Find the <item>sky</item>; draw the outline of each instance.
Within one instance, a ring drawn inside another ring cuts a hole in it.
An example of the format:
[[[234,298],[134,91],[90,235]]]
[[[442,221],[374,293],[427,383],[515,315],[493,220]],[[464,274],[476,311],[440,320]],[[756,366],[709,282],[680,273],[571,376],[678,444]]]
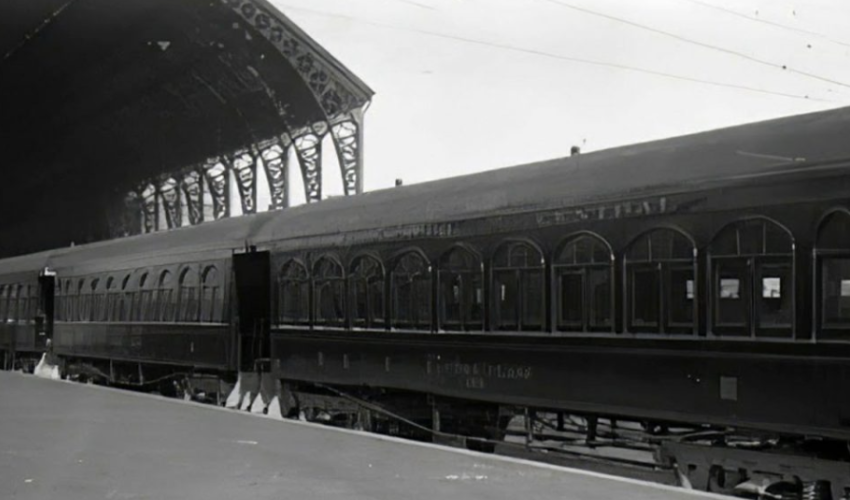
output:
[[[377,92],[365,116],[365,187],[367,191],[393,186],[398,177],[410,184],[569,155],[571,145],[588,152],[744,123],[850,105],[850,0],[479,0],[271,0],[275,5]],[[325,155],[325,194],[341,194],[342,188],[335,159]],[[292,194],[295,202],[303,201],[303,187]]]

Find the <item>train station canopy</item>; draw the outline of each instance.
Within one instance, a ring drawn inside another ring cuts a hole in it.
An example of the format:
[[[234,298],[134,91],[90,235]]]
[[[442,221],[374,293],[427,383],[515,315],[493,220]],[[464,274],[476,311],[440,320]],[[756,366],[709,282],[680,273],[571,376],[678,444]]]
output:
[[[3,0],[0,4],[0,228],[0,256],[66,244],[76,238],[99,239],[110,236],[105,212],[142,180],[205,162],[210,158],[304,136],[325,136],[343,122],[357,124],[373,93],[368,86],[265,0]]]

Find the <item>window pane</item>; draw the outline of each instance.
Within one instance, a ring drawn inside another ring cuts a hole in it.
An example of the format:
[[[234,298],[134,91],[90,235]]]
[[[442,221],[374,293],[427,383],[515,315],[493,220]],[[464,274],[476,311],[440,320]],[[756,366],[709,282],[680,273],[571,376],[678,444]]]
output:
[[[588,293],[590,300],[590,309],[588,317],[590,321],[590,326],[598,328],[606,327],[610,327],[611,323],[611,303],[610,272],[608,268],[594,268],[588,270],[588,283],[589,289]]]
[[[762,290],[757,301],[759,313],[759,325],[763,327],[790,327],[793,315],[792,306],[792,294],[790,288],[792,282],[790,266],[774,265],[764,265],[761,269],[761,277],[760,281]]]
[[[692,269],[672,269],[669,273],[669,285],[667,288],[667,303],[669,308],[668,315],[670,325],[683,325],[689,328],[693,326],[694,296],[694,279]]]
[[[363,279],[352,280],[351,288],[353,301],[352,320],[355,325],[362,326],[368,322],[368,307],[367,284]]]
[[[392,271],[392,293],[394,305],[395,323],[401,326],[423,329],[430,329],[431,317],[431,287],[430,270],[426,262],[418,253],[408,252],[398,259]]]
[[[503,329],[512,329],[518,327],[517,315],[518,311],[517,302],[517,273],[513,271],[500,271],[494,273],[494,297],[496,305],[495,309],[496,315],[496,326]]]
[[[316,323],[331,323],[335,321],[336,317],[335,304],[332,287],[330,283],[326,282],[317,286],[315,291],[318,305]]]
[[[310,319],[309,277],[306,268],[295,260],[291,260],[282,267],[278,279],[280,323],[308,323]],[[202,293],[202,310],[201,317],[205,316],[204,310],[213,304],[207,300],[206,285]],[[208,281],[205,276],[203,280],[205,286]]]
[[[711,247],[712,255],[719,256],[733,256],[739,254],[738,245],[738,232],[736,227],[728,227],[712,242]]]
[[[394,310],[395,322],[401,325],[409,325],[413,319],[413,312],[411,306],[413,298],[412,282],[406,281],[396,280],[394,298]]]
[[[762,277],[762,297],[766,299],[780,299],[782,294],[781,293],[781,285],[782,279],[779,277]]]
[[[747,302],[750,296],[746,289],[748,268],[745,261],[734,262],[718,264],[715,281],[717,302],[715,306],[717,313],[716,317],[718,326],[733,326],[742,328],[739,333],[747,333],[749,322],[749,308]]]
[[[425,329],[429,329],[431,322],[431,279],[419,279],[414,280],[414,302],[413,307],[416,314],[416,323],[418,328]]]
[[[632,271],[630,291],[632,311],[632,325],[639,331],[658,331],[659,323],[659,310],[660,282],[657,269],[653,268],[638,269]]]
[[[535,330],[539,329],[543,326],[544,314],[543,285],[543,272],[540,270],[524,270],[522,273],[522,283],[523,287],[521,292],[523,304],[522,330],[526,330],[530,329]]]
[[[209,286],[204,285],[202,291],[202,298],[200,318],[202,322],[214,322],[218,320],[217,301],[217,287]]]
[[[559,323],[563,326],[581,329],[583,324],[583,319],[584,299],[583,294],[584,286],[584,278],[582,272],[571,272],[560,275],[560,306]]]
[[[764,245],[765,225],[760,221],[749,221],[738,225],[739,245],[740,255],[758,255],[764,253]]]
[[[824,258],[821,265],[822,275],[822,320],[824,325],[850,325],[850,258]]]
[[[373,281],[369,284],[370,292],[369,301],[371,308],[371,313],[370,322],[377,324],[383,324],[385,321],[384,298],[384,283],[383,279]]]
[[[526,267],[537,267],[541,266],[542,256],[536,249],[524,242],[507,242],[499,246],[494,256],[493,263],[494,268],[515,267],[519,268]]]
[[[283,314],[281,318],[283,322],[298,322],[305,321],[308,317],[309,290],[306,282],[296,281],[285,281],[281,290],[282,298],[282,310]],[[211,299],[206,296],[207,289],[205,287],[204,309],[211,307]],[[202,316],[207,316],[203,313]]]
[[[344,322],[345,312],[344,308],[342,279],[332,279],[330,280],[317,280],[315,285],[316,316],[315,321],[321,324],[340,325]]]
[[[442,305],[442,315],[444,326],[449,327],[461,325],[461,297],[463,285],[461,275],[449,272],[443,272],[441,276],[440,289],[440,297]]]
[[[471,326],[480,328],[482,322],[483,312],[483,294],[482,277],[480,273],[473,273],[467,277],[464,295],[464,302],[467,313],[466,320]]]
[[[740,280],[732,278],[722,278],[720,281],[720,299],[740,299]]]
[[[377,323],[384,323],[384,279],[383,270],[378,260],[367,255],[356,259],[351,269],[351,274],[352,312],[354,324],[359,326],[370,327]]]
[[[850,215],[844,212],[835,212],[824,221],[819,229],[817,243],[817,249],[828,249],[844,251],[850,250]]]

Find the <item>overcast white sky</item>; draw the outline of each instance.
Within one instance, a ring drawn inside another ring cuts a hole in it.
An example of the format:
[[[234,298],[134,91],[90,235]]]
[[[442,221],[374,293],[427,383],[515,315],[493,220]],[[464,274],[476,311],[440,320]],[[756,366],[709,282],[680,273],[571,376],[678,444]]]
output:
[[[282,11],[377,91],[366,117],[365,184],[367,191],[390,186],[400,176],[407,184],[568,155],[572,144],[590,151],[759,120],[850,105],[850,0],[518,0],[272,0]],[[336,163],[326,156],[326,194],[342,192]]]

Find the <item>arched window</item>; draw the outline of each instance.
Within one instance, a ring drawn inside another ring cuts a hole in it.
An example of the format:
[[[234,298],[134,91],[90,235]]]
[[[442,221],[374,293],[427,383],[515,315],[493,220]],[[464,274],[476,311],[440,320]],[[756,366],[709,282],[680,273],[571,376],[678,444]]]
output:
[[[23,318],[21,316],[22,310],[22,303],[25,303],[26,298],[22,296],[24,292],[24,288],[21,284],[17,284],[13,286],[11,298],[11,304],[10,308],[11,318],[15,321],[19,321]]]
[[[613,330],[612,306],[613,280],[612,255],[608,244],[597,236],[590,234],[579,234],[568,239],[556,253],[553,270],[555,297],[556,326],[558,330],[578,332],[600,332]]]
[[[153,316],[151,309],[152,305],[152,298],[153,290],[151,290],[151,280],[148,279],[148,273],[144,272],[140,277],[138,283],[137,300],[133,310],[135,321],[149,321]]]
[[[103,321],[114,321],[115,309],[120,297],[116,292],[116,285],[114,276],[109,276],[106,281],[105,288],[105,292],[103,296],[103,305],[101,319]]]
[[[38,313],[38,305],[37,301],[38,297],[38,288],[35,286],[29,284],[24,286],[23,294],[26,298],[25,303],[23,306],[23,314],[22,319],[29,320],[33,320]]]
[[[11,291],[9,301],[8,321],[17,321],[21,319],[21,310],[20,299],[23,292],[23,288],[20,284],[10,285]]]
[[[93,279],[91,286],[91,293],[92,295],[91,302],[90,321],[98,321],[102,320],[105,302],[105,290],[100,283],[100,279]]]
[[[429,264],[418,252],[410,251],[396,259],[391,274],[392,320],[392,327],[431,330],[431,270]]]
[[[280,324],[309,324],[310,319],[309,276],[305,267],[294,259],[287,262],[280,271],[278,280],[279,300],[278,316]]]
[[[64,321],[73,321],[75,317],[76,303],[78,296],[75,288],[71,280],[67,279],[65,283],[64,317]]]
[[[19,319],[18,312],[18,297],[21,292],[21,285],[9,285],[10,290],[9,297],[9,303],[8,322],[16,321]]]
[[[221,290],[217,268],[211,265],[206,267],[202,273],[201,294],[201,303],[200,322],[221,322],[223,318]]]
[[[166,322],[173,321],[174,310],[173,295],[172,273],[167,270],[163,270],[160,274],[157,285],[155,297],[155,313],[152,319],[156,321]]]
[[[464,331],[481,330],[483,326],[483,268],[480,258],[467,249],[456,246],[443,255],[439,263],[438,282],[438,300],[440,328],[444,330],[460,330]]]
[[[5,323],[8,315],[9,288],[5,285],[0,285],[0,323]]]
[[[349,278],[350,284],[352,325],[356,327],[371,328],[385,326],[384,293],[385,278],[383,266],[378,260],[370,256],[361,256],[355,260],[352,265]]]
[[[313,271],[314,293],[314,302],[315,325],[344,326],[346,317],[345,290],[345,284],[342,267],[337,261],[329,257],[322,257],[315,263]]]
[[[628,330],[634,332],[673,333],[694,333],[695,321],[695,256],[693,244],[686,236],[672,229],[655,229],[639,237],[630,245],[625,254],[626,296],[626,316]]]
[[[711,273],[712,332],[719,335],[737,335],[775,337],[790,336],[793,332],[794,307],[793,240],[789,232],[779,225],[766,219],[754,218],[729,224],[716,235],[709,248]]]
[[[33,297],[38,296],[32,289],[32,285],[26,284],[28,285],[22,285],[19,294],[19,321],[28,321],[32,319],[36,312],[32,307]]]
[[[82,299],[82,303],[80,315],[80,321],[92,321],[95,319],[97,306],[97,290],[99,283],[99,279],[96,278],[89,280],[88,285],[81,293]]]
[[[76,296],[75,313],[71,316],[77,321],[89,321],[89,310],[91,295],[91,290],[85,288],[85,279],[81,279],[77,282],[76,291]]]
[[[114,312],[114,321],[130,321],[132,317],[133,297],[133,293],[129,287],[131,277],[128,273],[122,280],[119,295],[119,299]]]
[[[186,267],[181,272],[178,283],[177,311],[176,320],[183,322],[194,322],[198,321],[199,313],[198,288],[198,274],[194,267]]]
[[[538,331],[544,328],[545,305],[544,300],[544,270],[545,262],[542,254],[535,246],[523,241],[508,241],[500,245],[494,254],[492,274],[493,278],[492,294],[493,300],[493,326],[501,330]]]
[[[828,340],[850,340],[850,213],[839,209],[827,215],[821,222],[818,228],[815,252],[817,262],[815,271],[818,283],[816,290],[819,306],[817,311],[820,327],[817,332],[818,339]]]
[[[28,308],[29,304],[29,286],[25,285],[18,285],[18,301],[17,320],[20,322],[25,321],[29,318],[28,314],[29,314]]]

